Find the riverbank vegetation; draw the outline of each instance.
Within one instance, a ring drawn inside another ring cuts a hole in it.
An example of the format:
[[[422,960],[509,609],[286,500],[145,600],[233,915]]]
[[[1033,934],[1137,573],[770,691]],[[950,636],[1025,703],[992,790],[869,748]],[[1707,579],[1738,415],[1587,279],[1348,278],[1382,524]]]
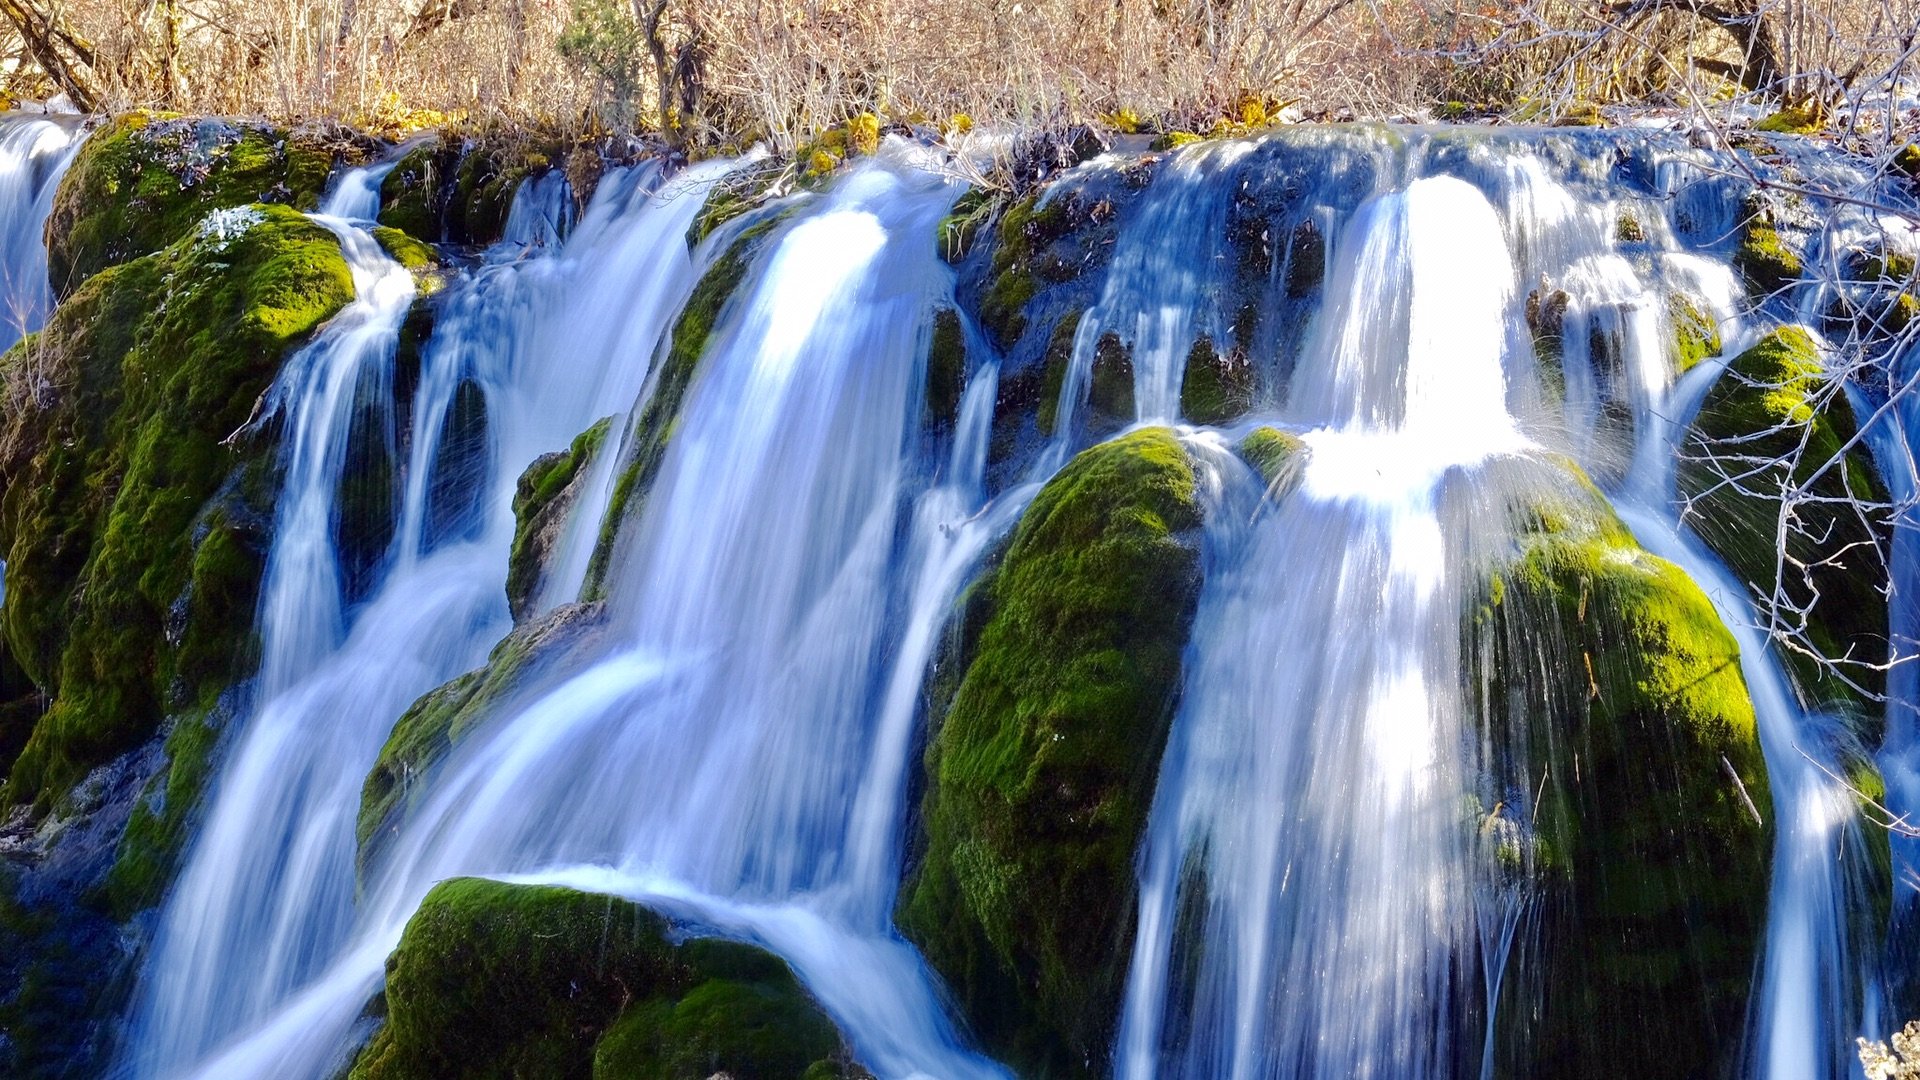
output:
[[[131,6],[107,0],[3,0],[4,91],[22,99],[63,94],[84,111],[149,107],[294,119],[324,116],[394,133],[446,123],[537,125],[578,132],[652,133],[677,144],[737,144],[764,139],[786,153],[863,113],[886,124],[968,131],[977,125],[1096,126],[1117,133],[1205,132],[1286,118],[1590,120],[1609,104],[1678,107],[1754,105],[1777,113],[1776,126],[1820,128],[1893,146],[1913,123],[1897,106],[1920,61],[1920,0],[1156,0],[1134,4],[1086,0],[810,0],[162,0]]]

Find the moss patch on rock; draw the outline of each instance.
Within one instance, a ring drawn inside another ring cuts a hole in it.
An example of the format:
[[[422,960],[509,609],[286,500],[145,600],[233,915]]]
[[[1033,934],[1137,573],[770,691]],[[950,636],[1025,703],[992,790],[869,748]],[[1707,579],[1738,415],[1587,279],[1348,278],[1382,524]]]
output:
[[[1759,211],[1751,213],[1732,257],[1732,264],[1742,275],[1751,293],[1760,298],[1780,292],[1798,281],[1802,273],[1801,257],[1783,241],[1769,213]]]
[[[632,902],[561,888],[459,878],[437,884],[414,914],[387,966],[386,1023],[351,1068],[351,1080],[420,1080],[451,1076],[524,1080],[602,1077],[626,1080],[702,1080],[717,1075],[760,1078],[842,1075],[843,1052],[837,1031],[780,960],[750,945],[704,938],[678,943],[668,920]]]
[[[1309,452],[1305,443],[1297,436],[1270,426],[1261,426],[1244,437],[1235,448],[1238,455],[1255,469],[1268,486],[1270,491],[1282,492],[1293,484],[1305,462],[1305,455]]]
[[[1522,994],[1541,994],[1532,1006],[1505,1010],[1502,1046],[1514,1074],[1601,1078],[1619,1074],[1677,1078],[1713,1074],[1727,1047],[1737,1047],[1767,900],[1771,813],[1765,765],[1735,643],[1705,595],[1677,566],[1643,552],[1582,476],[1572,492],[1522,508],[1518,546],[1469,613],[1468,642],[1489,750],[1512,789],[1483,794],[1496,820],[1523,843],[1515,864],[1543,887],[1540,955],[1512,971]]]
[[[526,690],[603,628],[603,610],[599,604],[569,604],[555,609],[545,617],[520,627],[495,646],[483,667],[462,675],[422,696],[398,719],[365,780],[356,825],[359,867],[363,872],[374,862],[385,840],[398,832],[421,794],[434,768],[482,721],[493,715],[497,706],[517,692]]]
[[[9,554],[4,634],[22,669],[52,700],[11,769],[5,800],[48,804],[89,769],[151,736],[164,714],[208,708],[223,688],[251,668],[252,595],[257,591],[263,545],[233,521],[207,517],[209,503],[229,482],[246,487],[254,505],[271,504],[272,440],[238,433],[252,415],[285,355],[353,296],[352,279],[334,236],[286,207],[259,206],[239,211],[220,229],[198,229],[167,249],[97,273],[59,308],[44,331],[19,344],[3,358],[9,389],[0,423],[0,542]]]
[[[1215,425],[1228,423],[1242,416],[1251,405],[1254,391],[1254,374],[1251,362],[1242,350],[1234,348],[1222,353],[1209,338],[1203,337],[1195,341],[1188,355],[1181,387],[1181,412],[1189,420],[1197,424]]]
[[[564,537],[570,512],[610,429],[613,417],[603,418],[576,437],[568,449],[543,455],[528,466],[518,481],[513,502],[516,527],[509,559],[506,588],[510,609],[517,623],[530,615],[549,561]]]
[[[980,630],[955,696],[926,752],[925,854],[902,894],[898,922],[948,981],[985,1044],[1026,1076],[1096,1075],[1108,1054],[1134,917],[1132,860],[1144,823],[1177,691],[1181,657],[1197,601],[1200,571],[1194,532],[1200,523],[1193,467],[1171,431],[1147,428],[1082,452],[1045,487],[1022,518],[998,567],[972,590]]]
[[[1880,664],[1886,659],[1889,633],[1886,600],[1874,583],[1884,580],[1883,537],[1844,501],[1877,502],[1886,499],[1862,446],[1834,460],[1857,429],[1846,397],[1831,386],[1812,338],[1791,326],[1772,333],[1735,358],[1700,406],[1678,476],[1680,493],[1690,501],[1686,521],[1743,581],[1770,597],[1778,587],[1792,602],[1812,604],[1805,636],[1824,655]],[[1804,691],[1820,701],[1850,703],[1855,697],[1839,680],[1823,676],[1812,660],[1788,654]],[[1792,488],[1812,497],[1792,507],[1797,528],[1788,534],[1785,564],[1776,556],[1783,495]],[[1848,674],[1876,694],[1885,676],[1857,666]],[[1877,731],[1868,732],[1869,745],[1877,744]]]
[[[1722,343],[1715,320],[1703,310],[1693,298],[1684,293],[1675,292],[1668,297],[1668,313],[1672,347],[1672,358],[1676,373],[1684,374],[1706,359],[1720,354]]]
[[[303,210],[317,206],[335,161],[334,151],[286,129],[255,123],[207,118],[185,118],[155,113],[132,113],[112,120],[86,140],[60,183],[47,224],[49,274],[57,293],[63,296],[103,269],[167,247],[193,230],[211,210],[261,203],[284,203]]]
[[[981,323],[1002,349],[1010,349],[1026,331],[1027,322],[1026,306],[1044,285],[1068,281],[1078,275],[1081,266],[1051,251],[1054,244],[1072,230],[1074,223],[1074,197],[1070,194],[1045,202],[1037,194],[1011,206],[1001,215],[991,262],[987,290],[980,303]]]

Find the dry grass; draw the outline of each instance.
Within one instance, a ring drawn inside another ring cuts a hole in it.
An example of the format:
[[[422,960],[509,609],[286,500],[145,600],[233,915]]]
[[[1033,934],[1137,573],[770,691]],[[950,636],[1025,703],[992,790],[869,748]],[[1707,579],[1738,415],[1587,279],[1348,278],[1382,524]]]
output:
[[[658,39],[674,96],[688,105],[684,137],[713,142],[766,138],[788,151],[821,129],[866,110],[901,120],[1002,122],[1049,128],[1118,117],[1161,128],[1205,129],[1254,100],[1316,118],[1421,116],[1441,112],[1546,119],[1598,103],[1708,104],[1756,91],[1831,106],[1913,76],[1919,0],[1143,0],[583,0],[636,27],[661,3]],[[0,44],[12,93],[33,97],[59,89],[61,66],[105,108],[149,106],[294,117],[324,115],[391,128],[452,116],[581,129],[632,116],[642,128],[659,124],[653,60],[636,57],[650,85],[623,109],[608,109],[608,85],[556,50],[577,0],[0,0],[10,31]]]

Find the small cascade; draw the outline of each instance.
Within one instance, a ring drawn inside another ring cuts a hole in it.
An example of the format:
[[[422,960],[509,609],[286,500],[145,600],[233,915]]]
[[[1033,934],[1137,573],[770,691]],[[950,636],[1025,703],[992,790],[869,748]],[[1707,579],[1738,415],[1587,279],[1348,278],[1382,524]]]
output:
[[[74,119],[10,113],[0,117],[0,351],[12,346],[20,337],[39,328],[52,307],[53,296],[48,277],[47,252],[41,238],[60,179],[83,141],[83,131]]]
[[[1175,155],[1164,163],[1145,194],[1140,208],[1121,231],[1098,303],[1088,311],[1076,331],[1069,381],[1062,389],[1058,430],[1071,431],[1073,412],[1086,394],[1086,381],[1102,336],[1113,332],[1131,350],[1136,414],[1143,421],[1169,421],[1179,417],[1182,380],[1190,347],[1201,334],[1225,343],[1229,329],[1219,313],[1221,279],[1234,257],[1227,233],[1227,213],[1237,189],[1222,179],[1254,144],[1228,141]]]
[[[1477,768],[1457,698],[1459,571],[1448,559],[1460,541],[1443,533],[1435,500],[1446,473],[1528,447],[1507,410],[1503,368],[1515,279],[1497,215],[1476,188],[1444,176],[1420,181],[1365,203],[1337,239],[1326,303],[1290,399],[1289,418],[1304,431],[1306,462],[1298,490],[1258,517],[1248,536],[1209,536],[1235,553],[1204,590],[1183,701],[1153,807],[1142,875],[1141,919],[1118,1051],[1120,1076],[1251,1077],[1271,1075],[1437,1077],[1455,1076],[1456,1044],[1477,988],[1459,984],[1455,967],[1475,950],[1484,879],[1456,806]]]
[[[331,961],[354,922],[355,824],[363,779],[396,717],[420,694],[478,663],[508,625],[502,582],[513,523],[509,501],[522,465],[604,416],[630,407],[645,365],[631,363],[629,348],[644,357],[693,279],[682,237],[700,198],[653,200],[640,186],[610,178],[604,190],[619,205],[595,219],[598,240],[617,233],[650,271],[629,282],[634,308],[573,308],[568,278],[627,269],[604,255],[497,265],[457,287],[422,363],[409,418],[379,411],[395,399],[394,350],[398,327],[414,297],[413,280],[363,232],[339,218],[317,218],[338,235],[354,266],[360,299],[289,365],[274,393],[286,416],[288,479],[260,606],[265,659],[252,693],[256,703],[220,775],[209,812],[169,906],[142,987],[130,1064],[135,1075],[175,1076],[306,985]],[[346,448],[371,403],[381,445],[393,456],[400,419],[412,433],[401,476],[388,550],[378,558],[378,582],[354,602],[343,567],[341,492],[352,470],[393,466],[350,459]],[[376,189],[367,172],[342,177],[332,202],[362,215],[372,210],[356,193]],[[599,326],[598,353],[584,353],[556,327]],[[681,181],[692,186],[726,166],[720,162]],[[548,350],[567,352],[569,364],[550,363]]]
[[[368,236],[342,218],[314,218],[338,237],[354,277],[355,299],[301,352],[290,359],[273,393],[288,430],[285,480],[260,608],[263,657],[256,693],[261,706],[249,720],[161,925],[136,1025],[140,1038],[133,1058],[139,1071],[169,1076],[312,975],[312,946],[338,937],[340,913],[351,901],[351,847],[337,841],[342,830],[351,836],[351,779],[335,775],[328,758],[344,744],[338,725],[314,723],[317,716],[351,717],[385,705],[411,670],[390,668],[391,679],[371,679],[366,671],[334,663],[349,632],[340,562],[334,544],[335,496],[347,462],[348,435],[366,390],[385,398],[399,325],[415,293],[412,277]],[[274,931],[288,909],[314,913],[298,938]],[[408,622],[404,629],[415,639],[430,622]]]
[[[608,584],[612,642],[576,675],[502,715],[452,756],[372,878],[355,938],[335,953],[332,971],[203,1075],[253,1074],[272,1061],[287,1075],[322,1075],[412,911],[433,882],[462,873],[566,884],[625,895],[777,950],[801,973],[881,1075],[995,1076],[996,1070],[961,1051],[918,959],[885,926],[898,871],[893,852],[913,708],[899,687],[917,687],[938,621],[971,562],[1016,506],[976,515],[992,377],[974,382],[955,452],[969,456],[917,505],[906,572],[894,556],[903,496],[916,469],[911,454],[932,306],[948,285],[932,249],[933,227],[956,193],[947,183],[902,164],[874,164],[855,173],[772,237],[711,339],[636,532]],[[881,637],[904,598],[910,647],[888,664]]]

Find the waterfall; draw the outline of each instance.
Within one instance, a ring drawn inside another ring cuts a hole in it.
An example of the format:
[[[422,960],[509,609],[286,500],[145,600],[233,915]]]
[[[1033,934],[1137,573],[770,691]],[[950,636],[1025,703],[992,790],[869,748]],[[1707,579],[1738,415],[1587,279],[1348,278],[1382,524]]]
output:
[[[51,309],[54,299],[48,278],[47,253],[41,238],[60,179],[83,141],[81,128],[73,119],[10,113],[0,116],[0,305],[0,351],[12,345],[22,336],[39,328]]]
[[[1638,544],[1697,582],[1736,641],[1771,785],[1771,876],[1743,1043],[1718,1055],[1750,1080],[1851,1077],[1850,1038],[1895,1025],[1901,942],[1920,938],[1920,910],[1903,895],[1884,962],[1859,933],[1868,832],[1849,789],[1846,719],[1809,708],[1738,575],[1687,528],[1675,475],[1695,414],[1737,354],[1778,323],[1823,317],[1811,291],[1754,309],[1725,254],[1739,196],[1677,138],[1633,160],[1609,138],[1340,128],[1085,161],[1028,209],[1086,195],[1048,229],[1113,224],[1086,265],[1042,268],[1075,287],[1071,344],[997,341],[935,242],[963,187],[931,152],[895,138],[830,181],[784,188],[696,242],[709,193],[746,162],[612,167],[582,208],[560,169],[522,183],[497,243],[438,266],[431,296],[373,235],[388,163],[341,171],[312,219],[340,240],[356,298],[285,362],[257,421],[279,432],[281,486],[256,621],[261,648],[138,974],[115,1076],[334,1078],[369,1034],[367,1012],[408,922],[435,884],[457,875],[572,887],[642,902],[687,934],[741,939],[786,960],[876,1077],[987,1080],[1010,1072],[980,1051],[948,985],[891,921],[911,839],[932,668],[969,587],[1067,459],[1120,426],[1173,425],[1198,481],[1202,586],[1134,871],[1135,915],[1110,1050],[1120,1078],[1454,1078],[1504,1075],[1546,988],[1531,983],[1555,887],[1494,857],[1501,799],[1546,780],[1484,729],[1463,622],[1489,565],[1525,542],[1508,516],[1460,511],[1535,498],[1605,499]],[[502,693],[426,772],[373,848],[355,837],[365,780],[410,704],[483,664],[507,634],[573,616],[593,626],[554,663]],[[52,119],[0,118],[0,260],[9,342],[40,325],[52,303],[41,231],[78,129]],[[576,483],[536,589],[508,610],[516,486],[527,466],[605,420],[610,436]],[[1920,806],[1916,675],[1896,667],[1880,763],[1895,810]],[[1182,392],[1203,339],[1255,372],[1232,420],[1195,421]],[[955,412],[929,420],[929,359],[940,309],[961,311],[968,366]],[[1896,499],[1913,497],[1913,399],[1866,434]],[[1692,297],[1724,346],[1684,373],[1671,362],[1674,291]],[[1131,415],[1094,415],[1096,363],[1112,339],[1130,363]],[[1240,438],[1264,425],[1298,440],[1297,468],[1278,480],[1256,472]],[[739,273],[690,354],[675,331],[715,268]],[[1294,281],[1295,246],[1325,239],[1324,281]],[[1920,580],[1914,537],[1892,543],[1895,589]],[[1911,598],[1891,605],[1896,641],[1917,632]],[[1015,414],[1057,390],[1048,428]],[[1530,321],[1556,303],[1550,359]],[[1821,240],[1830,263],[1854,242],[1843,230]],[[1916,352],[1894,365],[1895,380],[1920,378]],[[1895,873],[1920,857],[1896,841]]]
[[[507,626],[503,564],[513,528],[510,500],[521,466],[603,416],[629,407],[665,318],[692,285],[692,266],[680,239],[699,203],[698,191],[725,163],[691,172],[658,198],[639,189],[660,178],[651,172],[609,178],[567,256],[491,266],[456,286],[420,367],[393,540],[363,601],[349,601],[342,565],[339,494],[349,467],[349,434],[371,404],[388,450],[396,446],[396,417],[377,411],[393,399],[396,331],[415,295],[412,279],[363,232],[339,218],[317,218],[340,237],[355,273],[358,296],[286,370],[273,392],[286,415],[286,480],[259,613],[264,657],[250,712],[223,767],[181,879],[172,891],[138,997],[129,1062],[137,1075],[175,1076],[319,976],[347,940],[354,921],[355,819],[364,778],[394,720],[415,697],[478,663]],[[631,308],[572,291],[573,279],[615,276],[633,291]],[[373,169],[341,178],[332,205],[364,216]],[[435,508],[449,487],[475,504],[476,521]],[[448,454],[447,447],[472,443],[476,423],[486,443],[477,462]],[[477,389],[483,415],[461,404]]]
[[[1232,541],[1236,554],[1207,582],[1189,662],[1188,688],[1154,802],[1142,878],[1141,924],[1120,1039],[1121,1076],[1255,1077],[1291,1069],[1310,1076],[1451,1076],[1462,1007],[1451,964],[1473,946],[1478,883],[1456,806],[1476,769],[1457,698],[1459,573],[1435,503],[1446,473],[1528,445],[1507,413],[1503,365],[1515,275],[1495,212],[1481,192],[1453,177],[1417,180],[1364,204],[1337,239],[1325,307],[1288,405],[1309,449],[1300,488]],[[1177,929],[1185,907],[1205,913]],[[1175,988],[1176,968],[1197,963]]]

